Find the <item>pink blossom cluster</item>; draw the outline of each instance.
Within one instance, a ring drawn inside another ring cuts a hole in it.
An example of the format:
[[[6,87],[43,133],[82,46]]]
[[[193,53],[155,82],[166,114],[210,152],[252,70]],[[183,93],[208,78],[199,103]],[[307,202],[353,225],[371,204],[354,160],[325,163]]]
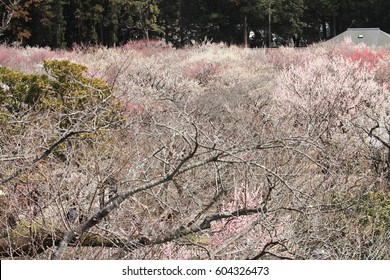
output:
[[[278,88],[274,97],[280,105],[280,109],[288,115],[295,117],[297,121],[296,126],[306,130],[310,135],[334,131],[340,128],[345,129],[352,124],[367,125],[366,117],[375,118],[386,118],[389,102],[389,92],[382,85],[377,82],[375,72],[371,71],[370,67],[362,65],[360,59],[359,61],[335,55],[329,57],[319,56],[312,60],[306,62],[302,65],[294,65],[280,72],[277,80]]]
[[[36,72],[39,67],[44,59],[50,59],[69,58],[73,56],[72,52],[68,52],[60,50],[54,51],[49,48],[38,48],[34,47],[20,48],[15,48],[9,47],[5,45],[0,45],[0,65],[9,67],[26,72]]]
[[[140,40],[133,40],[126,43],[122,48],[127,51],[131,50],[136,52],[145,56],[150,56],[154,54],[168,51],[172,48],[164,42],[160,40],[154,40],[142,39]]]

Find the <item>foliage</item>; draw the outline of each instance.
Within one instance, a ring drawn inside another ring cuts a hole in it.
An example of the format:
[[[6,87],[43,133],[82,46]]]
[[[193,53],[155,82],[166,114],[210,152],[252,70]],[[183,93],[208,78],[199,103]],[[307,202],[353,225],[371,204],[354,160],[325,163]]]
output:
[[[269,44],[269,31],[272,37],[278,35],[283,44],[290,44],[292,39],[296,47],[327,39],[344,31],[349,27],[378,27],[389,33],[389,16],[385,12],[389,6],[388,1],[382,0],[349,1],[321,0],[217,0],[213,1],[199,0],[194,1],[182,0],[113,0],[90,0],[86,1],[74,0],[67,1],[59,0],[9,0],[0,2],[0,13],[4,42],[16,42],[32,46],[36,45],[57,48],[71,47],[75,43],[80,44],[113,46],[125,44],[129,41],[145,39],[165,39],[165,43],[170,43],[177,47],[211,40],[228,44],[244,44],[249,38],[249,29],[255,36],[252,41],[252,46],[260,47]]]
[[[0,67],[0,79],[2,84],[1,93],[0,91],[1,97],[2,107],[7,110],[10,115],[21,110],[23,105],[33,106],[39,101],[46,90],[45,85],[47,82],[44,77],[37,75],[24,75],[21,73],[10,69],[5,67]]]
[[[362,231],[371,233],[375,236],[378,237],[382,235],[390,230],[390,217],[389,212],[390,198],[388,194],[384,192],[370,192],[359,197],[355,197],[350,199],[352,205],[351,210],[356,212],[359,219],[359,225],[363,228]]]
[[[44,60],[43,65],[46,75],[26,74],[4,67],[0,67],[0,80],[2,84],[0,91],[3,113],[4,115],[15,114],[23,110],[32,110],[38,112],[43,109],[46,110],[58,110],[63,112],[66,110],[74,112],[78,110],[82,110],[89,104],[94,104],[102,102],[110,96],[110,87],[103,81],[97,78],[87,78],[84,73],[88,70],[85,66],[79,65],[66,60]]]
[[[131,41],[125,46],[116,48],[94,47],[66,52],[35,48],[2,48],[7,67],[1,67],[0,183],[1,181],[0,252],[3,258],[122,259],[388,259],[390,254],[388,205],[389,167],[389,95],[386,72],[390,57],[386,50],[343,44],[337,49],[321,45],[303,49],[282,48],[275,50],[247,49],[219,44],[208,44],[174,50],[157,41]],[[24,73],[15,57],[26,62]],[[39,232],[27,231],[32,224]]]

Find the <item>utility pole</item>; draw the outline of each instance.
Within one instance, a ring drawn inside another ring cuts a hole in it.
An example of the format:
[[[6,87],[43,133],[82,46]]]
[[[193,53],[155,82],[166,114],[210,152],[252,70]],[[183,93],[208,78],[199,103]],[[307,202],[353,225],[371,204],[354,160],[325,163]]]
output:
[[[247,16],[245,13],[244,18],[244,27],[243,25],[244,33],[244,47],[247,48],[248,46],[248,27]]]
[[[183,19],[184,21],[183,15],[184,5],[183,1],[185,0],[180,0],[179,5],[179,24],[180,42],[180,47],[183,47],[184,45],[184,26]]]
[[[269,1],[268,10],[268,43],[269,43],[268,47],[271,47],[272,37],[271,25],[272,17],[271,4]]]

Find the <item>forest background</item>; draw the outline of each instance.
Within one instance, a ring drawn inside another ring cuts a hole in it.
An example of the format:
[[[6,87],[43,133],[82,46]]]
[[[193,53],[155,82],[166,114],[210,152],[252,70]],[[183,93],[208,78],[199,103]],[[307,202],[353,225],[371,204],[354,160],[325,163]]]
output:
[[[131,40],[155,38],[162,38],[176,46],[202,41],[206,39],[229,44],[250,44],[254,46],[273,46],[277,44],[289,44],[293,42],[296,46],[305,45],[332,37],[344,31],[349,27],[378,27],[390,34],[390,2],[385,0],[233,0],[144,0],[138,1],[116,0],[8,0],[0,2],[0,16],[2,20],[3,41],[33,46],[48,46],[54,48],[72,47],[73,43],[82,44],[95,44],[109,46],[121,45]],[[249,35],[252,40],[247,42]]]

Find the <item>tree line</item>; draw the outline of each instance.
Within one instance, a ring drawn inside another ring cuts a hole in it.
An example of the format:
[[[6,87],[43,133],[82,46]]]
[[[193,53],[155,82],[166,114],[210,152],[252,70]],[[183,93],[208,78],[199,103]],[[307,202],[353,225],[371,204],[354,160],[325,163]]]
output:
[[[251,44],[255,46],[270,46],[280,43],[293,43],[297,45],[314,42],[332,37],[351,27],[378,27],[390,33],[390,2],[386,0],[217,0],[210,1],[206,0],[69,0],[4,0],[0,2],[1,40],[8,43],[17,42],[24,45],[47,46],[54,48],[70,47],[74,44],[96,44],[108,46],[114,46],[123,44],[130,40],[147,39],[162,39],[177,46],[207,40],[232,44]]]

